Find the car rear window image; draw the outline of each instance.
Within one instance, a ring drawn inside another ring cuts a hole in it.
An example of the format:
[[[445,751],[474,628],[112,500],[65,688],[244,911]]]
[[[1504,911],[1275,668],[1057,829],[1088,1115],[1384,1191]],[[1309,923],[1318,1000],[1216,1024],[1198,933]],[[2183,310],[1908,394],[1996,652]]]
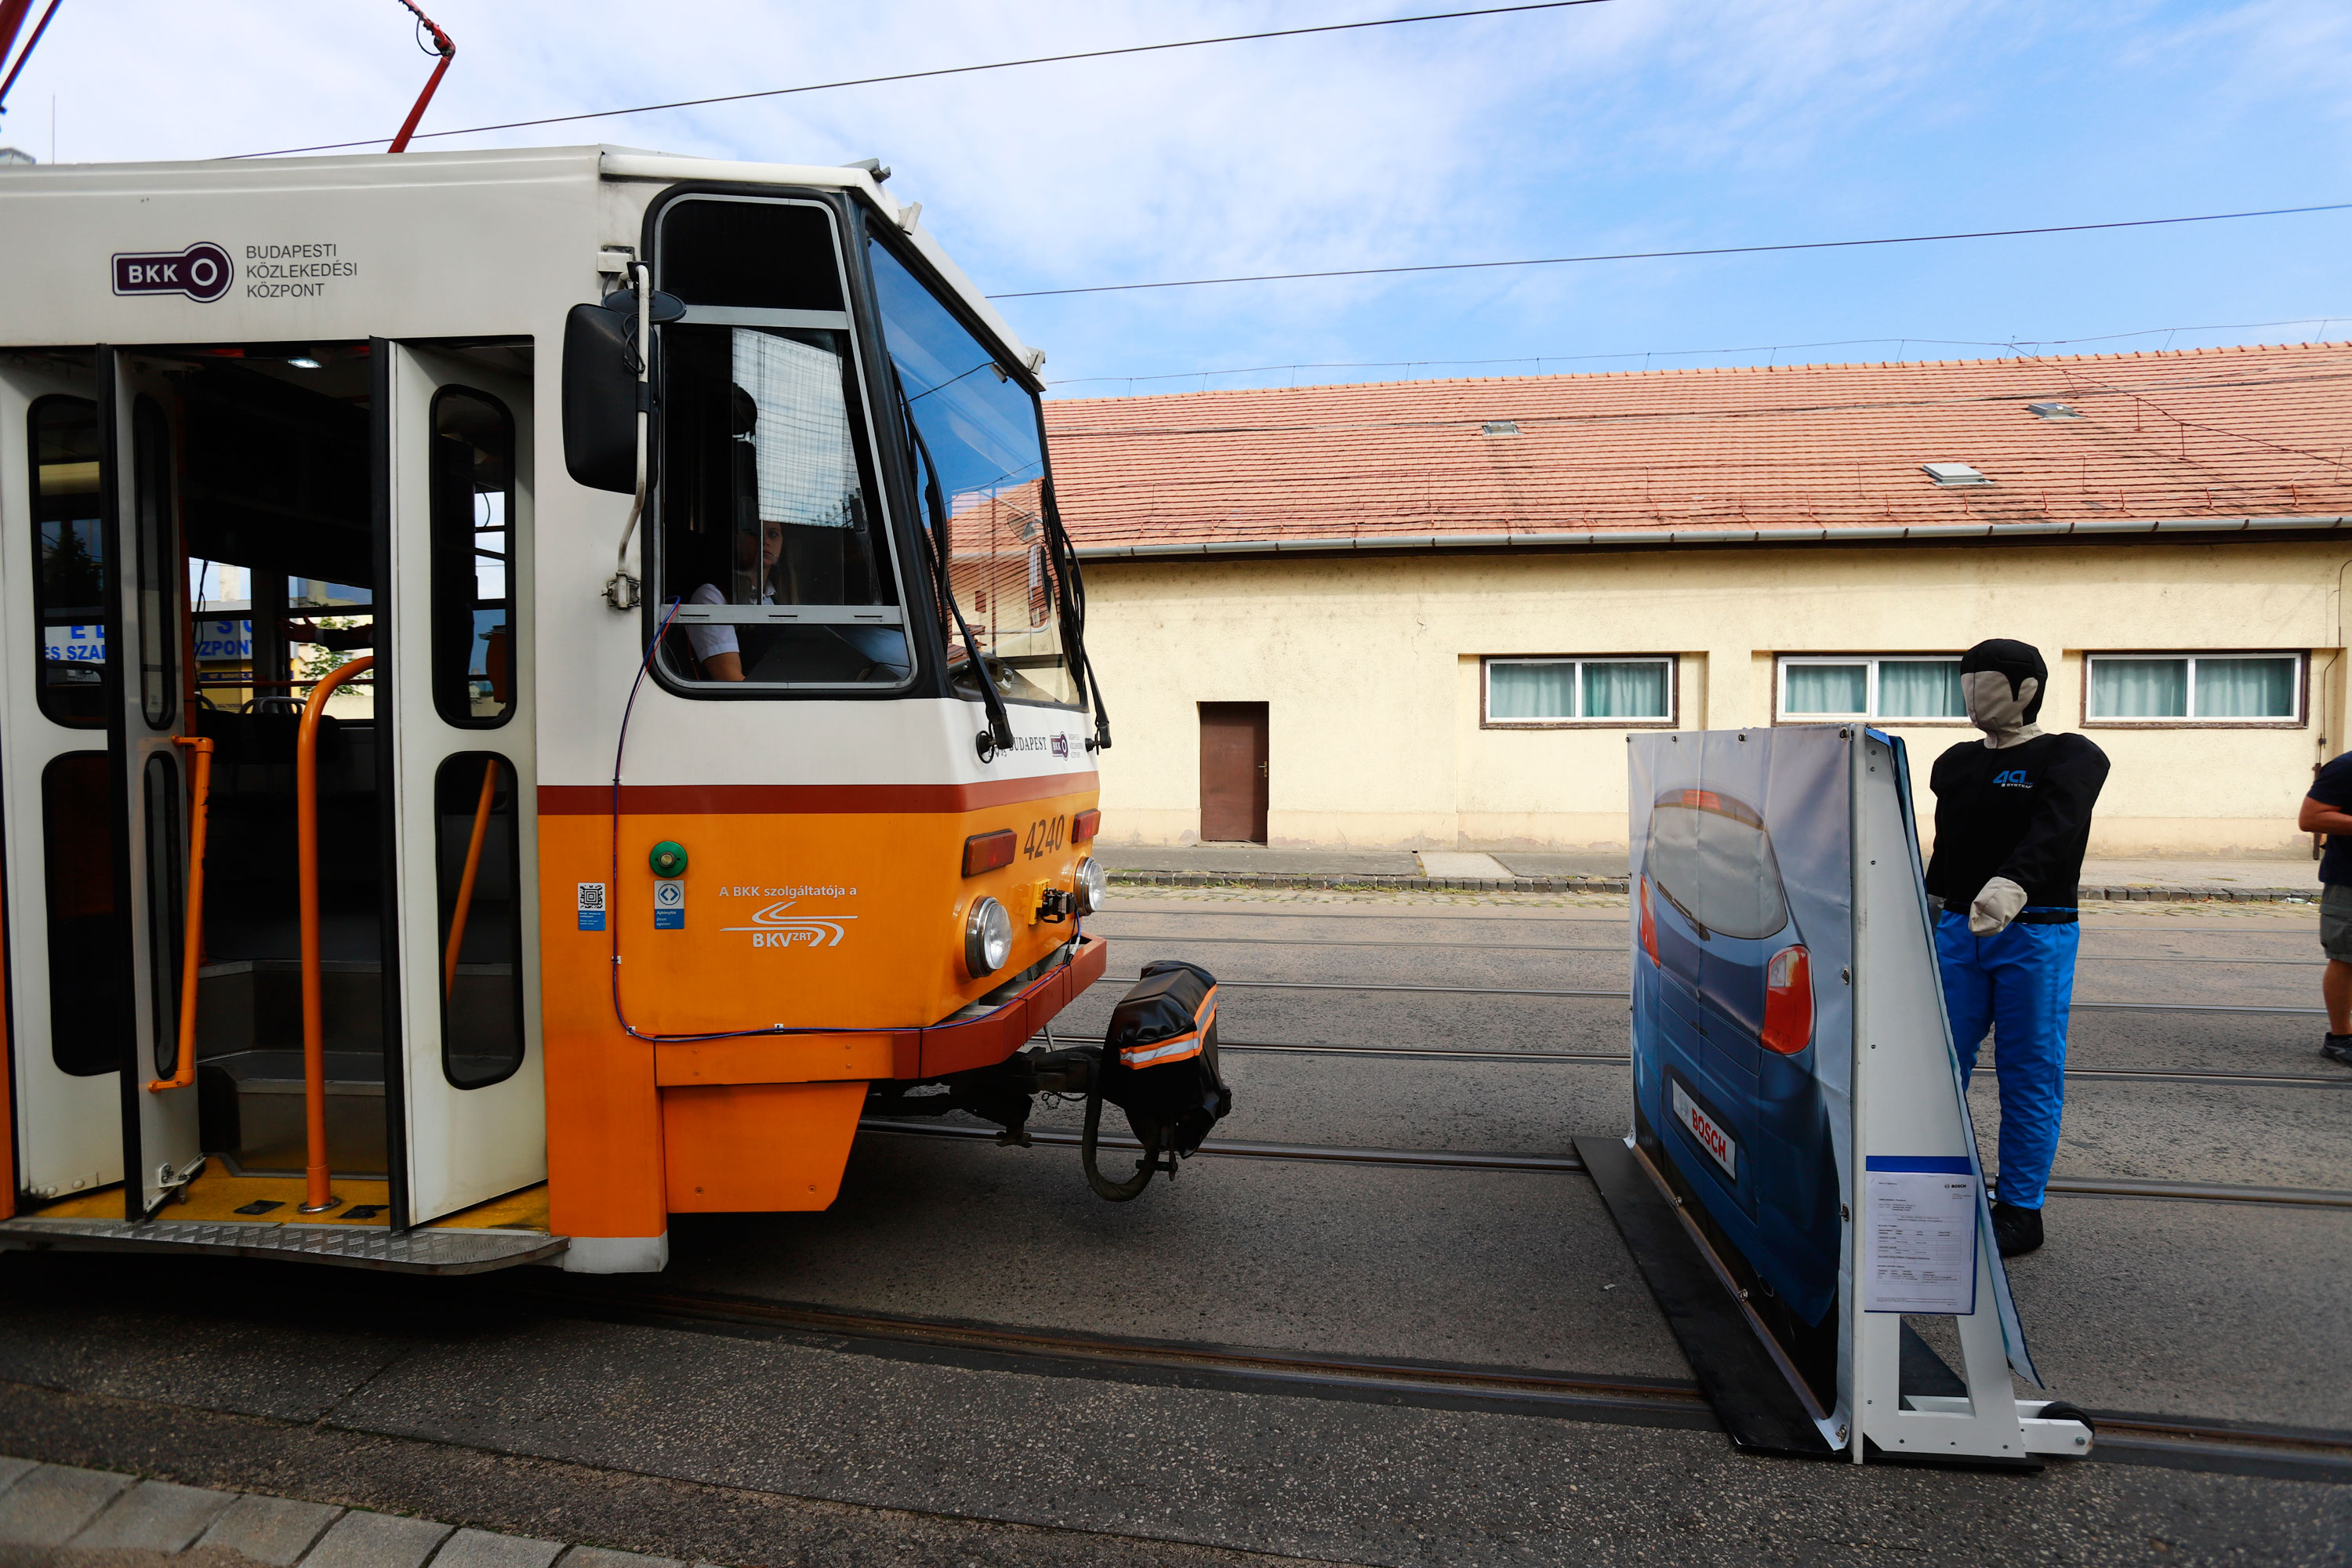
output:
[[[1691,921],[1709,931],[1743,940],[1769,936],[1787,924],[1788,911],[1769,837],[1751,808],[1731,798],[1703,790],[1676,790],[1660,798],[1654,812],[1645,868],[1654,886]]]

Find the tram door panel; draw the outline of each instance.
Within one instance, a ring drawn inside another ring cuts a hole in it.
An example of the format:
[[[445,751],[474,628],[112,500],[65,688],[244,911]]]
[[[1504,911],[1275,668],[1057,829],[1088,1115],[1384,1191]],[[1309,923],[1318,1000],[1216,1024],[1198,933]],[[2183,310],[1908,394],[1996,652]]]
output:
[[[391,344],[392,483],[397,851],[409,1222],[420,1224],[545,1180],[545,1127],[538,999],[535,837],[530,585],[531,384],[511,349],[457,353]]]
[[[112,868],[115,904],[130,935],[126,1001],[131,1015],[120,1079],[127,1218],[145,1218],[202,1163],[196,1088],[150,1089],[173,1077],[177,1066],[186,879],[186,791],[176,739],[192,721],[187,692],[184,560],[180,529],[178,398],[159,369],[129,352],[102,350],[100,364],[110,538],[113,626],[108,651],[113,675],[109,741],[117,854]]]
[[[121,1065],[135,1038],[129,985],[130,929],[116,900],[117,834],[108,733],[114,682],[107,659],[113,618],[109,601],[113,552],[101,481],[108,469],[95,353],[89,351],[16,358],[0,366],[0,856],[5,858],[7,989],[17,1187],[39,1202],[120,1182],[124,1170]]]

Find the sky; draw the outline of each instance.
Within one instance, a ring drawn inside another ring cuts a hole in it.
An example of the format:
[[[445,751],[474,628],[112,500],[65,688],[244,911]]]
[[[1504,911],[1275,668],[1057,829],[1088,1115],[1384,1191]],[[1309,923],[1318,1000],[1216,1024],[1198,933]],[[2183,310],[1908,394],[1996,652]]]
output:
[[[726,158],[826,163],[879,155],[951,255],[991,294],[1225,275],[2016,228],[2352,201],[2352,6],[2336,0],[2194,5],[2125,0],[1607,0],[1591,5],[1030,67],[428,142],[423,147],[610,143]],[[2156,228],[1745,257],[1633,261],[1005,300],[1000,308],[1047,362],[1054,395],[1684,366],[1988,356],[2012,342],[2042,353],[2352,338],[2352,211]],[[672,0],[659,7],[572,0],[429,0],[459,51],[423,131],[947,66],[1446,9],[1381,0],[865,1],[856,8],[792,0]],[[396,0],[68,0],[10,95],[0,139],[46,161],[64,162],[206,158],[393,133],[431,69]]]

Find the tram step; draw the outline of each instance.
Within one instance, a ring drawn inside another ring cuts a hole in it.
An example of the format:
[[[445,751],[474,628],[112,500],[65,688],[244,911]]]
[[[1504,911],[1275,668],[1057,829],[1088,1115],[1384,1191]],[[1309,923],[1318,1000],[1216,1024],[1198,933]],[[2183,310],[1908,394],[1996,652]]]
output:
[[[28,1250],[51,1248],[184,1253],[310,1261],[409,1273],[455,1275],[550,1260],[567,1248],[568,1238],[536,1231],[503,1229],[421,1228],[401,1233],[349,1225],[257,1224],[158,1220],[137,1224],[118,1220],[26,1218],[0,1222],[0,1250]]]
[[[303,1056],[299,1050],[250,1049],[211,1058],[200,1063],[199,1086],[202,1142],[207,1150],[225,1152],[243,1173],[302,1172],[308,1161]],[[373,1052],[330,1050],[324,1054],[328,1161],[337,1173],[381,1176],[386,1170],[385,1100],[382,1058]]]

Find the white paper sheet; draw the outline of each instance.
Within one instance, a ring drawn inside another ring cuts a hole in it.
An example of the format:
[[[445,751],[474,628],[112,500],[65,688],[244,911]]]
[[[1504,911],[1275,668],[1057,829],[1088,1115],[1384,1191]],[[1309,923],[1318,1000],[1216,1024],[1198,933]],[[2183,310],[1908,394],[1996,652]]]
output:
[[[1969,1314],[1974,1305],[1977,1195],[1975,1176],[1945,1173],[1872,1170],[1865,1174],[1870,1264],[1864,1289],[1865,1311]]]

